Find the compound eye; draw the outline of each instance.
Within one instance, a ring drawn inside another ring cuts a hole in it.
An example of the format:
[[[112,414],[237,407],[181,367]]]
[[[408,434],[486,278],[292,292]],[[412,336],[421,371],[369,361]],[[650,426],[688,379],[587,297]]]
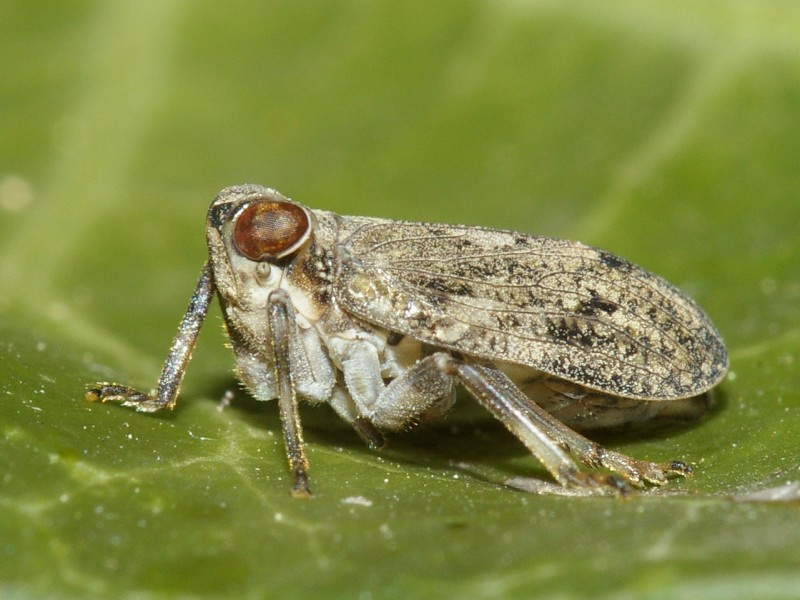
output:
[[[280,258],[290,254],[301,246],[311,234],[311,225],[307,211],[301,206],[288,202],[277,200],[263,199],[250,204],[236,218],[233,234],[233,242],[240,253],[249,259],[256,261],[266,258]]]

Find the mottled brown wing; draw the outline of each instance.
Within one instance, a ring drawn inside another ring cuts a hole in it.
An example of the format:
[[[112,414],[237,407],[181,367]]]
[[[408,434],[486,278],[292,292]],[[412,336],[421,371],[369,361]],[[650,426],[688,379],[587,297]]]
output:
[[[361,219],[359,225],[344,235],[339,248],[343,266],[336,286],[336,299],[346,311],[375,324],[437,346],[480,357],[525,365],[582,385],[621,396],[645,399],[671,399],[698,395],[715,385],[726,372],[728,360],[724,343],[704,312],[687,296],[667,282],[612,254],[578,243],[483,228]]]

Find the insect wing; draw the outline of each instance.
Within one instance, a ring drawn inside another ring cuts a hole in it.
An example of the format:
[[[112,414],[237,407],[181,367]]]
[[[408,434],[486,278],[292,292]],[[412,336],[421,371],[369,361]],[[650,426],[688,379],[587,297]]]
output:
[[[697,395],[713,387],[727,371],[727,353],[720,336],[702,310],[690,298],[664,280],[612,254],[579,243],[485,228],[360,219],[358,226],[345,233],[339,247],[342,264],[335,294],[343,309],[367,321],[436,346],[489,359],[525,365],[591,388],[621,396],[644,399],[671,399]]]

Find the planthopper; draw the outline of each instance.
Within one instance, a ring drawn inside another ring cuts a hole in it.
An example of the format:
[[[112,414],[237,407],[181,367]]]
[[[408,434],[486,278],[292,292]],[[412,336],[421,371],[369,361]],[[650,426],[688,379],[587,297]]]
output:
[[[213,295],[219,298],[240,379],[257,400],[277,400],[295,496],[309,495],[308,470],[298,403],[327,403],[374,449],[384,445],[384,433],[442,416],[454,403],[456,386],[462,386],[531,451],[556,480],[537,489],[579,494],[624,493],[634,487],[664,484],[671,475],[691,475],[691,468],[682,461],[647,462],[607,449],[578,433],[664,417],[691,420],[707,412],[710,391],[726,373],[729,359],[721,336],[698,305],[673,285],[619,257],[581,243],[488,228],[346,216],[305,207],[270,188],[244,184],[221,190],[207,213],[206,234],[209,254],[153,392],[147,393],[112,383],[97,383],[86,392],[88,400],[117,401],[144,413],[174,408],[184,373]]]

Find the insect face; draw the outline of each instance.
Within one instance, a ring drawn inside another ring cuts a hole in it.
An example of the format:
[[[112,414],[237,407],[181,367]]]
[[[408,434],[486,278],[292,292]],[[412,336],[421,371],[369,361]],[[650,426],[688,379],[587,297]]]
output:
[[[286,275],[304,255],[305,250],[313,243],[316,224],[314,214],[305,207],[286,198],[274,190],[251,186],[240,186],[236,195],[221,194],[208,211],[207,238],[216,287],[226,305],[228,316],[252,322],[250,329],[266,327],[265,316],[269,293],[280,287],[284,287],[295,300],[297,305],[307,307],[306,312],[317,313],[310,309],[308,293],[291,284]]]

